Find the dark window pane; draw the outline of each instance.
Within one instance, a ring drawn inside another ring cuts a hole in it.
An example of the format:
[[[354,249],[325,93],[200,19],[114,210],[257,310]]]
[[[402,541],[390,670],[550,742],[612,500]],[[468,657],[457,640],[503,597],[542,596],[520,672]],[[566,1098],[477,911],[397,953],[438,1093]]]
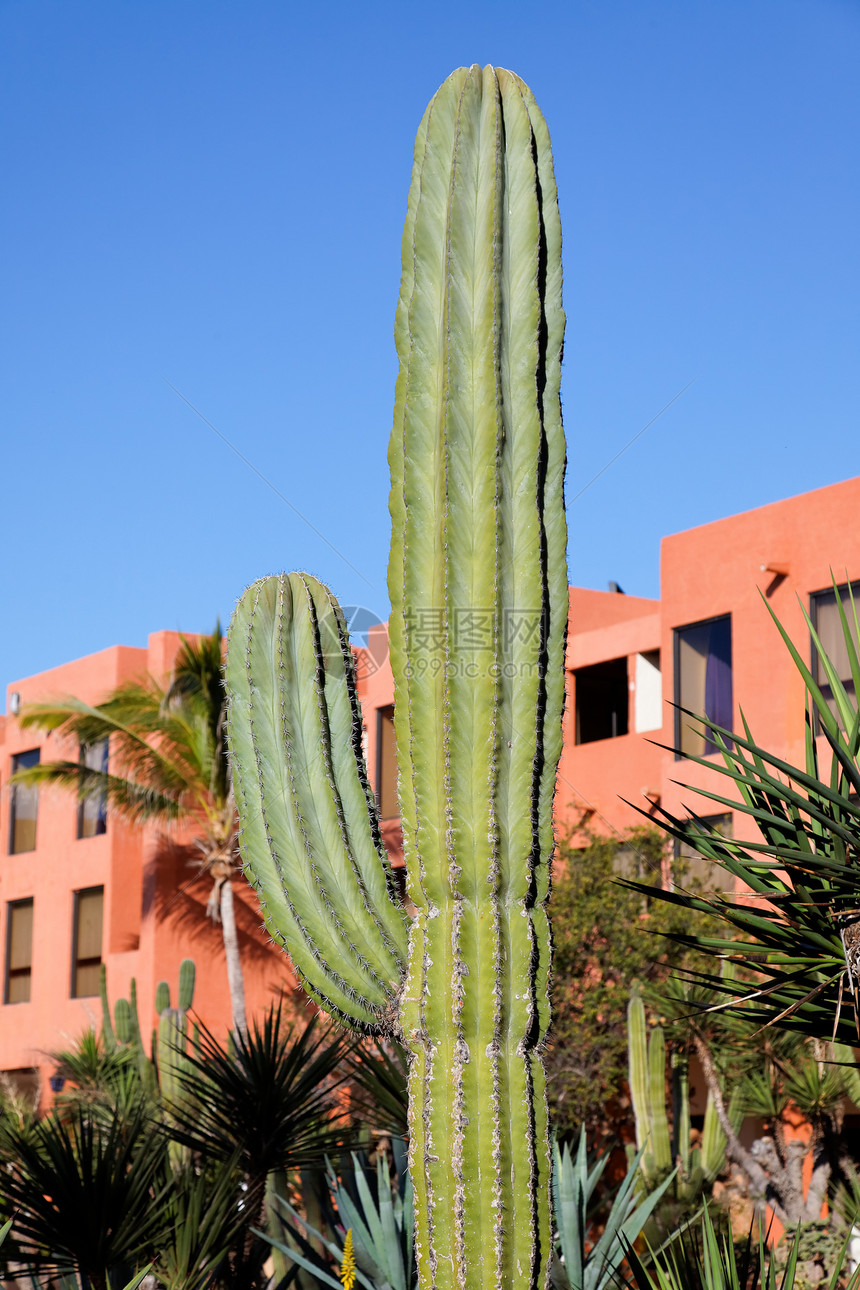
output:
[[[689,843],[674,839],[675,878],[683,886],[692,879],[700,884],[713,887],[722,875],[730,883],[731,879],[711,860],[703,856]],[[714,831],[722,837],[729,838],[733,837],[733,818],[731,812],[701,817],[691,823],[691,828],[700,833]]]
[[[627,734],[629,699],[627,661],[626,657],[578,669],[574,672],[575,684],[575,702],[576,744],[582,744]]]
[[[730,615],[679,629],[675,632],[675,703],[681,708],[727,729],[733,728],[732,653]],[[676,713],[676,747],[680,755],[701,756],[716,751],[716,745],[703,731],[692,726],[685,712]]]
[[[38,804],[38,788],[22,785],[14,785],[12,791],[10,821],[10,835],[9,850],[10,854],[18,854],[34,850],[36,846],[36,831]],[[34,749],[13,756],[11,762],[12,773],[38,765],[40,760],[40,749]]]

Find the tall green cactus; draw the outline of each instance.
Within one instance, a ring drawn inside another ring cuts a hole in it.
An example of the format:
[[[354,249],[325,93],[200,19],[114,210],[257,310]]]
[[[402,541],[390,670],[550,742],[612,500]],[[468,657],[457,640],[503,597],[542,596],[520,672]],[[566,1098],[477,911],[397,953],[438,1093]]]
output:
[[[703,1128],[699,1146],[691,1150],[691,1126],[688,1054],[681,1052],[673,1053],[670,1064],[673,1116],[671,1137],[666,1107],[666,1046],[662,1026],[654,1026],[648,1031],[644,1005],[638,991],[634,989],[628,1007],[629,1084],[635,1120],[636,1148],[641,1154],[639,1168],[646,1190],[654,1190],[677,1167],[671,1194],[677,1201],[691,1203],[699,1199],[703,1189],[714,1181],[726,1161],[726,1138],[720,1126],[715,1104],[708,1090]],[[731,1092],[729,1112],[733,1125],[739,1127],[741,1117],[738,1110],[737,1086]],[[628,1146],[628,1157],[632,1159],[633,1149]]]
[[[392,538],[389,578],[399,792],[411,920],[396,899],[364,766],[352,658],[342,614],[329,590],[304,573],[265,579],[247,590],[233,617],[227,663],[231,746],[244,861],[272,935],[284,945],[308,988],[327,1010],[356,1026],[400,1036],[410,1052],[410,1171],[415,1191],[417,1252],[422,1287],[447,1290],[544,1285],[550,1252],[550,1157],[541,1045],[548,1027],[549,929],[545,907],[553,848],[552,807],[561,736],[568,595],[563,484],[565,449],[558,395],[563,331],[559,218],[548,131],[529,89],[509,71],[474,67],[455,71],[431,101],[418,132],[403,241],[403,274],[394,330],[400,363],[390,450]]]

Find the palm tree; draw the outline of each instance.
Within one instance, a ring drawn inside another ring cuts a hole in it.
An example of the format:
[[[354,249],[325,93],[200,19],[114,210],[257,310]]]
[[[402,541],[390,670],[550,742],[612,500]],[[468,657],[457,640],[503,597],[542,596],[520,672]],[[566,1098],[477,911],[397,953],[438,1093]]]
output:
[[[236,870],[236,821],[225,735],[226,698],[222,677],[222,633],[218,623],[213,633],[195,642],[183,639],[170,682],[166,689],[152,676],[122,683],[95,707],[73,697],[27,705],[20,717],[21,724],[75,738],[84,749],[109,739],[110,767],[88,767],[83,760],[54,760],[17,772],[14,783],[60,786],[75,793],[80,801],[99,796],[119,815],[133,824],[182,825],[195,833],[194,845],[201,868],[211,876],[213,885],[206,912],[221,925],[235,1030],[247,1034],[244,987],[234,909],[232,878]]]

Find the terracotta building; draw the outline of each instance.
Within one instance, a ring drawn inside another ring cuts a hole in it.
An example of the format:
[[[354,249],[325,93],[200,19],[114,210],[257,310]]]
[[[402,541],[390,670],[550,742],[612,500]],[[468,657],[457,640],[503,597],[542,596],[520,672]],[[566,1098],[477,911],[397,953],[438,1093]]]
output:
[[[659,804],[682,816],[693,811],[734,832],[733,816],[693,791],[707,786],[708,770],[678,759],[672,749],[708,754],[708,749],[679,716],[676,703],[731,727],[742,708],[757,741],[793,762],[804,757],[804,688],[766,609],[768,604],[814,663],[802,609],[806,609],[848,680],[847,660],[841,659],[831,571],[841,587],[860,579],[860,477],[668,537],[662,542],[660,601],[571,587],[564,745],[556,800],[559,829],[577,839],[584,829],[623,834],[643,819],[629,802],[648,810]],[[40,1071],[43,1084],[54,1068],[45,1053],[62,1045],[99,1015],[94,993],[100,962],[106,963],[111,1000],[127,993],[131,975],[137,978],[143,1033],[154,1022],[154,991],[160,978],[175,982],[181,958],[191,955],[199,965],[195,1007],[207,1025],[223,1032],[229,1022],[227,983],[219,932],[203,915],[209,886],[146,833],[136,832],[99,812],[98,802],[81,811],[68,794],[43,792],[41,797],[6,790],[0,806],[0,946],[4,955],[0,1035],[0,1066],[22,1083]],[[58,756],[57,738],[20,730],[14,714],[21,704],[67,693],[95,702],[121,680],[147,671],[166,678],[180,641],[176,633],[155,633],[145,649],[116,647],[10,685],[6,719],[0,718],[0,776],[3,782],[25,758]],[[384,839],[395,862],[400,860],[393,726],[393,685],[383,625],[372,629],[358,659],[368,765],[382,814]],[[238,913],[250,1014],[295,985],[284,960],[261,931],[252,892],[237,879]]]

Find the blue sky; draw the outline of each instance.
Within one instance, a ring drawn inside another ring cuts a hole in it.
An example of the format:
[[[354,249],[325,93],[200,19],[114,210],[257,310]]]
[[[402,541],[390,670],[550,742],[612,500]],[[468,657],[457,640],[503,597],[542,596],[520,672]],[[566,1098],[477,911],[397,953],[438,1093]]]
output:
[[[399,279],[399,247],[415,131],[427,100],[455,65],[490,62],[515,69],[531,86],[551,127],[565,236],[566,342],[563,394],[567,435],[571,582],[601,589],[613,578],[630,594],[659,595],[659,539],[665,534],[857,474],[860,179],[860,5],[852,0],[568,0],[564,3],[325,4],[223,0],[0,0],[0,152],[5,194],[0,210],[0,413],[3,429],[4,590],[0,639],[0,694],[10,681],[115,643],[141,645],[154,629],[208,630],[258,575],[304,567],[326,580],[343,602],[387,613],[387,450],[395,372],[392,326]],[[314,526],[310,527],[202,421],[172,385]],[[690,388],[602,474],[605,465],[686,385]]]

